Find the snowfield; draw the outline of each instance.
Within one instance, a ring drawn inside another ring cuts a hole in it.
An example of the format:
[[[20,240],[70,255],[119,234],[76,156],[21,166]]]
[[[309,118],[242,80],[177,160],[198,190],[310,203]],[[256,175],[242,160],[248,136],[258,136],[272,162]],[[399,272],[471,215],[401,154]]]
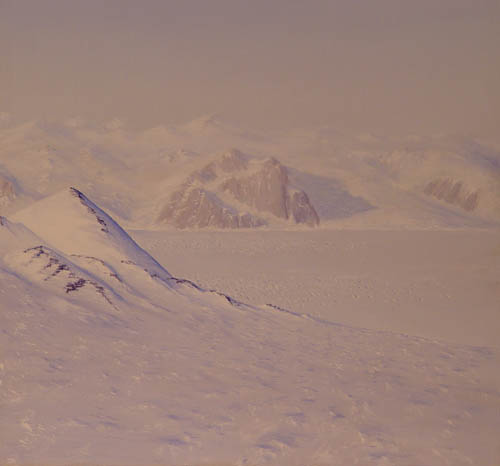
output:
[[[496,466],[500,465],[500,151],[491,144],[456,138],[390,140],[366,135],[350,136],[330,129],[268,134],[242,130],[209,116],[187,124],[130,132],[121,125],[99,126],[40,122],[6,123],[0,130],[0,465],[60,466],[64,465],[277,466]]]
[[[242,301],[258,304],[270,302],[289,309],[352,326],[406,333],[450,342],[477,345],[500,346],[500,230],[407,231],[323,230],[310,231],[172,232],[132,231],[134,238],[162,263],[167,264],[174,275],[186,277],[208,288],[216,288]]]
[[[257,301],[247,304],[173,276],[140,247],[109,216],[83,194],[71,188],[44,200],[15,215],[14,221],[2,218],[0,277],[1,378],[0,457],[5,464],[157,464],[174,465],[220,463],[239,465],[388,465],[496,465],[500,456],[498,433],[500,426],[500,349],[490,344],[457,344],[395,332],[357,328],[337,323],[333,298],[329,315],[324,308],[304,314],[299,307],[257,306]],[[214,247],[214,234],[194,234],[176,242],[177,265],[182,257],[192,266],[214,262],[229,243],[225,260],[234,263],[236,258],[230,251],[245,236],[218,236]],[[287,270],[295,240],[305,244],[303,251],[324,256],[320,240],[313,237],[287,240],[287,234],[274,234],[280,237],[265,243],[281,257],[281,270]],[[163,242],[142,236],[150,250],[166,248],[168,233]],[[362,241],[349,239],[340,244],[362,245],[351,267],[364,260]],[[317,258],[302,259],[299,252],[298,263],[306,276]],[[268,272],[261,249],[252,273]],[[240,251],[240,255],[259,253],[258,241]],[[311,294],[311,281],[294,285]],[[291,288],[289,279],[275,283]]]

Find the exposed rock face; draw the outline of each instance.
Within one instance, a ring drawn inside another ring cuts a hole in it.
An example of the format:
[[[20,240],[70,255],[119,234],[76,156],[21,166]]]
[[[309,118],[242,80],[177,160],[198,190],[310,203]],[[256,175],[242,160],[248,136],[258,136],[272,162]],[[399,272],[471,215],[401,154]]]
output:
[[[319,218],[306,193],[302,191],[292,191],[289,185],[287,169],[275,159],[269,159],[262,164],[262,168],[251,176],[231,177],[221,185],[222,190],[228,192],[237,200],[253,207],[262,212],[268,212],[279,218],[287,219],[291,217],[297,223],[305,223],[312,226],[319,224]]]
[[[304,223],[313,226],[318,225],[320,220],[318,215],[309,200],[307,194],[303,191],[296,191],[287,199],[288,203],[288,208],[296,223]]]
[[[224,206],[221,200],[214,194],[206,190],[186,184],[179,190],[173,193],[168,203],[161,212],[158,218],[158,222],[165,222],[173,225],[179,228],[205,228],[209,227],[228,228],[248,228],[263,225],[263,221],[247,213],[241,214],[228,206]]]
[[[263,225],[268,222],[262,217],[269,214],[283,220],[291,219],[294,223],[302,223],[312,226],[319,224],[319,218],[306,193],[293,188],[290,184],[286,167],[275,159],[260,160],[252,159],[233,149],[190,175],[180,189],[174,192],[158,217],[158,222],[165,222],[180,228],[201,228],[205,227],[232,228],[245,228]],[[252,212],[241,213],[242,206],[248,206]]]
[[[7,179],[1,175],[0,176],[0,197],[6,197],[10,198],[14,197],[14,187],[12,183]]]
[[[249,164],[248,158],[241,152],[236,149],[232,149],[226,153],[218,160],[217,165],[222,171],[227,172],[233,172],[239,170],[243,170],[248,168]]]
[[[15,196],[15,191],[12,182],[0,174],[0,207],[9,203]]]
[[[286,170],[278,161],[271,159],[264,162],[262,168],[252,175],[239,177],[235,176],[228,179],[221,186],[222,190],[228,192],[236,199],[241,202],[249,205],[263,212],[269,212],[280,218],[288,218],[287,203],[287,190],[288,178]]]
[[[479,201],[479,191],[468,191],[463,182],[446,178],[444,179],[437,179],[428,183],[424,190],[425,194],[458,206],[467,211],[473,211],[477,208]]]

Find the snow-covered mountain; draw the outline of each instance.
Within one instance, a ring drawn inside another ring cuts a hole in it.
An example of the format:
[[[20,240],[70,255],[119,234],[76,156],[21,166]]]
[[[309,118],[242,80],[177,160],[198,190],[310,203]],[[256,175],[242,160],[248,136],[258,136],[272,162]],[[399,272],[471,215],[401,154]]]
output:
[[[500,151],[494,145],[467,139],[447,137],[390,139],[367,135],[353,135],[325,128],[313,131],[292,131],[277,134],[243,130],[211,116],[178,126],[162,126],[140,131],[130,131],[116,122],[99,126],[72,121],[60,123],[31,122],[17,125],[10,123],[0,129],[0,214],[9,215],[46,196],[56,193],[68,185],[78,186],[127,225],[139,228],[163,228],[168,225],[181,228],[266,226],[274,228],[289,228],[295,225],[316,225],[320,219],[322,228],[350,227],[361,228],[419,228],[482,227],[498,225],[500,221]],[[238,162],[221,162],[229,147],[235,147],[238,154],[248,154]]]
[[[74,188],[69,188],[39,201],[12,216],[17,221],[25,225],[42,238],[48,238],[48,242],[64,253],[74,256],[92,256],[97,250],[100,258],[106,259],[111,265],[118,266],[123,260],[132,261],[151,273],[160,276],[164,281],[171,276],[147,253],[139,247],[119,225],[107,214],[78,190]]]
[[[106,213],[75,188],[69,188],[39,201],[16,214],[12,220],[0,216],[0,265],[3,272],[16,277],[26,285],[63,300],[68,299],[86,306],[96,306],[112,313],[140,307],[165,309],[165,300],[174,303],[185,300],[184,295],[196,300],[234,304],[238,302],[214,290],[204,290],[188,280],[175,278],[145,251]]]
[[[76,188],[69,188],[39,201],[17,213],[11,220],[1,216],[4,239],[0,248],[3,263],[6,268],[36,286],[42,285],[58,296],[74,292],[93,300],[103,300],[117,311],[121,306],[150,305],[160,304],[165,296],[189,294],[211,296],[232,303],[237,302],[214,290],[204,290],[188,280],[175,278],[142,248],[107,214]]]
[[[496,349],[455,345],[405,335],[351,328],[270,305],[244,304],[215,291],[205,290],[186,280],[175,278],[127,234],[107,213],[76,188],[70,188],[37,202],[9,219],[0,216],[0,462],[6,464],[270,464],[274,465],[415,464],[493,464],[497,455],[499,421],[498,354]]]
[[[180,228],[195,228],[212,227],[225,228],[252,227],[265,225],[270,221],[279,219],[297,224],[306,224],[313,227],[319,224],[319,218],[306,193],[292,185],[289,178],[287,168],[273,158],[261,160],[249,157],[234,148],[212,160],[199,169],[194,170],[169,196],[158,216],[158,223],[168,223]]]
[[[427,147],[421,144],[404,150],[395,150],[374,158],[374,162],[384,168],[393,182],[398,186],[406,190],[424,194],[432,199],[438,200],[441,206],[456,206],[459,211],[473,213],[478,215],[485,219],[496,220],[500,219],[500,158],[497,152],[488,150],[479,144],[472,141],[450,141],[445,144]]]
[[[6,269],[34,287],[40,287],[56,296],[64,296],[74,292],[90,302],[103,303],[117,309],[118,303],[137,293],[134,287],[141,289],[140,276],[134,277],[138,274],[148,274],[156,277],[165,286],[169,286],[170,274],[132,240],[119,225],[74,187],[40,201],[21,211],[11,220],[2,217],[2,243],[0,247],[0,260]],[[127,283],[123,277],[130,277]]]

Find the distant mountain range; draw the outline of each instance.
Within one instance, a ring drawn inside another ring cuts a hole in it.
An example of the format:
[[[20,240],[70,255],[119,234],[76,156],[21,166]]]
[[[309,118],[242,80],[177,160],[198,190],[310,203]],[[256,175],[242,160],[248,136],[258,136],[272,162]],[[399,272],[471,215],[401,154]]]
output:
[[[315,131],[297,131],[279,134],[242,130],[211,116],[179,126],[158,127],[142,131],[126,131],[122,125],[114,124],[93,127],[75,119],[65,123],[30,122],[19,125],[4,125],[0,130],[0,213],[11,214],[35,201],[73,185],[81,187],[127,226],[138,228],[291,228],[305,226],[369,228],[444,228],[498,226],[500,221],[500,151],[492,145],[472,140],[446,137],[427,139],[417,138],[385,139],[367,135],[348,135],[325,127]]]

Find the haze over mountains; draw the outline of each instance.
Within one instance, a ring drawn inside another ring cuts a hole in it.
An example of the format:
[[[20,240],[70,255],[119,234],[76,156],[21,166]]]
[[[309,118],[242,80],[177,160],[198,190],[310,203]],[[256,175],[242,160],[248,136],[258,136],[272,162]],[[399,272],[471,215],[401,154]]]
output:
[[[0,0],[0,466],[500,466],[500,77],[500,2],[496,0],[353,1],[349,0],[113,0]]]
[[[471,140],[444,137],[427,140],[412,138],[395,141],[366,135],[352,136],[325,128],[315,131],[292,131],[285,133],[268,133],[243,130],[210,115],[181,126],[159,127],[141,131],[127,131],[118,120],[99,128],[74,119],[61,123],[44,123],[4,124],[0,132],[0,212],[12,213],[36,200],[72,185],[78,186],[90,194],[129,226],[153,228],[249,228],[256,227],[289,228],[302,225],[306,226],[372,228],[415,228],[486,227],[500,222],[500,152],[493,146]]]

